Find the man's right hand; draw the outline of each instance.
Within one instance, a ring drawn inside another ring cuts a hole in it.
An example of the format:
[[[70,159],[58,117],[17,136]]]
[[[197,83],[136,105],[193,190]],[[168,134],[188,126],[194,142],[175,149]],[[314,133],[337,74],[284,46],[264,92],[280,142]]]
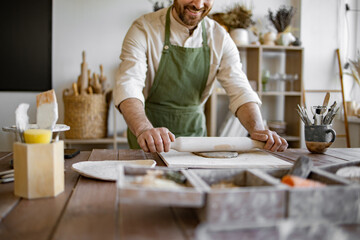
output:
[[[153,128],[142,131],[137,137],[137,141],[140,147],[146,152],[168,152],[170,149],[171,142],[175,141],[175,135],[168,130],[167,128],[163,127],[161,128]]]

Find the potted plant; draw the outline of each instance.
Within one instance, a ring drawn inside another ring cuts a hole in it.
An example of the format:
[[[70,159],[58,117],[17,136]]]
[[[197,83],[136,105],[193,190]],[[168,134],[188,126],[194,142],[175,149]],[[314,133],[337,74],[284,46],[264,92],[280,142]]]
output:
[[[252,10],[248,8],[245,5],[237,3],[230,8],[221,16],[224,25],[228,27],[230,34],[234,41],[237,45],[245,45],[249,44],[248,28],[252,25],[254,24],[254,23],[251,18],[252,18]]]
[[[283,5],[277,10],[275,14],[269,9],[268,12],[269,13],[268,18],[275,28],[277,30],[278,34],[276,41],[277,44],[280,45],[288,46],[289,45],[296,40],[294,36],[292,35],[290,31],[290,27],[291,21],[295,13],[295,9],[291,6],[285,6]]]

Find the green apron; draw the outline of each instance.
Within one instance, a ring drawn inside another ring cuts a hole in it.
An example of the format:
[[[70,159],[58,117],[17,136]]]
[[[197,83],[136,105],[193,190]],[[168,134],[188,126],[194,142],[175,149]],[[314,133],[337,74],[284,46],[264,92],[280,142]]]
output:
[[[149,95],[145,102],[145,111],[146,115],[155,128],[160,127],[166,127],[176,136],[206,136],[206,122],[205,117],[201,103],[201,97],[207,81],[210,67],[210,50],[207,44],[207,36],[204,21],[201,22],[202,30],[202,47],[198,48],[188,48],[172,45],[170,42],[170,19],[171,7],[166,14],[165,35],[165,41],[158,70],[155,75],[153,86],[151,87]],[[130,148],[140,148],[133,133],[128,128],[128,141]]]

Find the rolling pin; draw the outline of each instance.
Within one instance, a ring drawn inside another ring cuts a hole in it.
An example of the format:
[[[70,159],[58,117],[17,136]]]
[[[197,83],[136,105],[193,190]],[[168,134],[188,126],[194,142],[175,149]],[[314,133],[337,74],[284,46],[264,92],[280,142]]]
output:
[[[251,150],[255,148],[263,148],[266,143],[254,140],[247,137],[179,137],[174,140],[171,144],[171,148],[180,152],[203,152],[226,151],[247,151]]]

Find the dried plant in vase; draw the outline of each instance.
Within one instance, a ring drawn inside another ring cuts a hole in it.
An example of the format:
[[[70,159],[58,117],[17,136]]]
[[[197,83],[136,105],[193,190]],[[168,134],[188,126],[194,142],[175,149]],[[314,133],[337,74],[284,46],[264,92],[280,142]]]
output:
[[[234,7],[229,8],[222,17],[223,23],[231,29],[240,28],[246,29],[253,25],[254,23],[251,18],[252,18],[252,10],[241,4],[237,3],[232,6]]]
[[[245,5],[237,3],[230,8],[221,16],[223,23],[226,26],[230,29],[230,34],[237,45],[245,45],[249,44],[249,38],[247,28],[248,28],[255,23],[252,20],[252,10],[248,8]]]
[[[268,17],[270,21],[278,32],[279,33],[285,32],[286,30],[290,25],[292,19],[295,13],[295,9],[291,6],[289,7],[285,6],[281,6],[277,11],[275,15],[274,14],[269,8],[268,13],[269,13]]]
[[[291,6],[285,6],[283,5],[277,10],[275,14],[269,9],[268,12],[269,13],[268,18],[278,32],[278,36],[276,42],[279,45],[289,46],[291,43],[295,41],[295,37],[290,33],[290,27],[291,21],[295,13],[295,9]]]
[[[153,5],[153,11],[155,12],[163,8],[168,7],[172,4],[172,0],[166,0],[168,1],[162,0],[159,1],[149,0]],[[166,2],[168,3],[165,3]]]

